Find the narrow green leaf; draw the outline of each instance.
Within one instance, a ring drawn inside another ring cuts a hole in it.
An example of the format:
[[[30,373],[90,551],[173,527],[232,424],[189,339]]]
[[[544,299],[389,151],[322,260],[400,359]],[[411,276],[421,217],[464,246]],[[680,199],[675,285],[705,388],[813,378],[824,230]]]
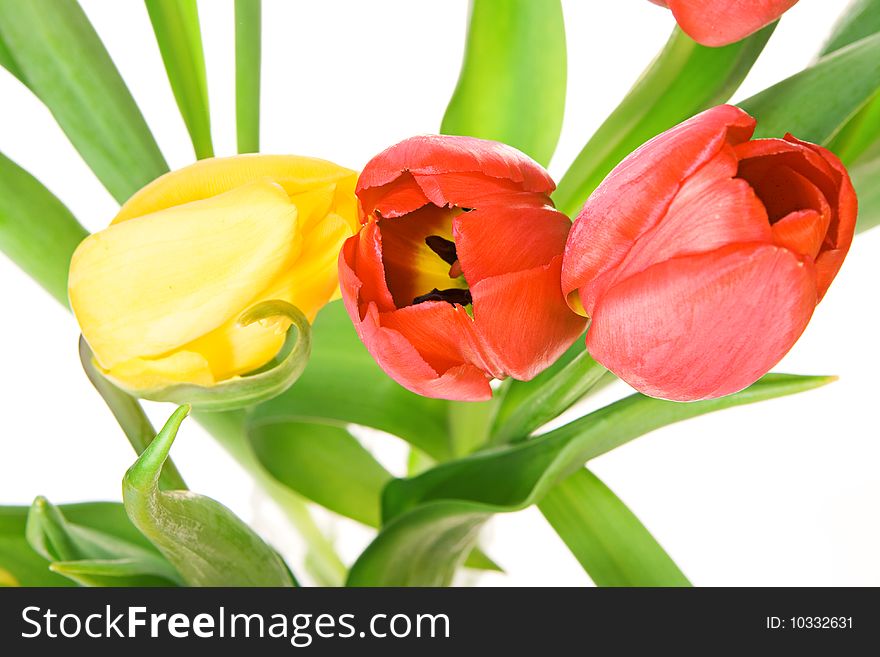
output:
[[[130,519],[176,568],[187,585],[194,586],[295,586],[295,581],[278,554],[226,507],[209,498],[186,491],[160,491],[158,487],[159,475],[181,423],[190,410],[188,406],[181,406],[172,415],[161,431],[125,475],[123,482],[123,500]]]
[[[50,570],[63,575],[82,585],[117,586],[171,585],[180,583],[179,575],[169,563],[153,550],[102,531],[68,522],[62,510],[38,496],[28,514],[25,535],[31,547],[41,556],[50,562]]]
[[[590,471],[582,468],[550,489],[538,505],[541,512],[598,586],[690,586],[689,581],[640,521],[618,497]]]
[[[374,586],[439,585],[448,583],[455,569],[474,546],[481,526],[493,513],[516,511],[540,501],[552,487],[581,468],[585,462],[654,429],[714,411],[809,390],[829,383],[834,377],[805,377],[771,373],[745,390],[725,398],[685,404],[654,399],[638,394],[630,396],[529,441],[481,452],[460,460],[444,463],[414,478],[391,481],[386,488],[383,501],[384,528],[351,568],[349,584]]]
[[[260,462],[273,477],[296,492],[330,510],[370,526],[378,527],[380,520],[380,492],[392,477],[360,443],[342,427],[309,423],[289,422],[284,423],[259,423],[249,426],[248,435],[256,455]]]
[[[593,359],[585,349],[560,371],[542,385],[533,388],[529,396],[519,401],[517,405],[500,423],[496,424],[492,434],[492,443],[497,444],[526,440],[532,432],[558,416],[584,397],[607,374],[607,370]]]
[[[56,197],[34,177],[0,153],[0,249],[14,262],[41,285],[64,306],[68,305],[67,283],[70,258],[78,245],[88,234],[62,202]]]
[[[85,374],[104,401],[137,454],[141,454],[155,437],[156,432],[138,401],[114,385],[101,374],[94,362],[94,357],[83,337],[80,335],[79,346],[80,360]],[[159,483],[162,489],[185,490],[187,487],[173,462],[169,458],[162,470]]]
[[[306,370],[293,386],[284,393],[256,407],[253,412],[253,422],[309,421],[339,425],[357,424],[381,430],[402,438],[437,460],[449,458],[453,453],[448,434],[447,401],[422,397],[410,392],[397,384],[380,369],[358,338],[341,301],[335,301],[321,311],[312,327],[312,355]]]
[[[50,110],[69,139],[111,194],[120,202],[169,169],[135,102],[97,34],[76,0],[0,0],[0,37],[25,82]]]
[[[472,0],[469,26],[463,64],[459,80],[446,111],[441,128],[443,134],[467,135],[500,141],[515,146],[545,166],[555,150],[561,129],[565,102],[566,78],[566,50],[564,22],[560,0]]]
[[[871,100],[839,130],[827,146],[847,164],[853,163],[874,143],[880,138],[880,91],[875,91]],[[821,51],[821,56],[827,55],[864,38],[880,32],[880,0],[854,0],[835,26],[829,39]]]
[[[623,100],[588,142],[560,181],[554,197],[557,207],[567,214],[574,215],[602,180],[620,161],[644,142],[699,112],[724,102],[735,92],[762,51],[775,27],[775,23],[739,42],[718,49],[699,45],[676,27],[664,48]]]
[[[196,0],[145,0],[146,6],[174,96],[189,133],[198,159],[212,157],[213,153],[205,61]]]
[[[129,391],[143,399],[191,405],[199,410],[212,411],[225,411],[246,408],[275,397],[289,388],[300,376],[308,363],[311,350],[311,328],[307,318],[298,308],[282,300],[271,300],[258,303],[243,313],[238,321],[239,325],[246,326],[257,322],[276,321],[289,321],[286,340],[279,353],[268,363],[256,371],[209,386],[190,384],[180,384],[154,389]]]
[[[260,132],[261,56],[261,0],[235,0],[236,94],[236,118],[238,153],[258,152]]]
[[[880,85],[880,34],[875,34],[843,48],[819,60],[813,65],[740,103],[741,107],[759,120],[755,137],[781,137],[788,131],[801,139],[826,145],[850,119],[866,105]]]
[[[834,26],[830,35],[820,52],[820,56],[824,56],[834,52],[848,45],[880,31],[880,0],[852,0],[846,10],[840,17]]]

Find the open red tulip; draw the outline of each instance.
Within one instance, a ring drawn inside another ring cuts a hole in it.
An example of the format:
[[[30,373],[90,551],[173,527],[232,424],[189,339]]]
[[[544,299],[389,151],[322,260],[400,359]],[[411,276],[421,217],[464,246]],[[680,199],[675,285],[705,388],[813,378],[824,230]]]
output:
[[[798,0],[650,0],[656,4],[669,8],[683,31],[700,44],[708,46],[724,46],[742,39],[771,23],[796,4]]]
[[[737,107],[719,105],[663,133],[631,154],[603,182],[580,211],[567,241],[562,276],[563,290],[572,306],[592,318],[586,344],[594,358],[646,395],[683,401],[717,397],[742,389],[770,370],[794,344],[840,268],[853,238],[857,209],[855,193],[845,168],[829,150],[792,138],[750,140],[756,121]]]
[[[519,151],[500,143],[466,137],[422,136],[405,140],[373,158],[361,174],[356,191],[362,205],[361,231],[345,243],[339,259],[341,294],[358,334],[380,366],[401,385],[421,395],[458,400],[478,400],[491,398],[490,379],[509,376],[527,381],[555,361],[583,330],[586,322],[567,307],[560,286],[562,253],[571,224],[567,217],[554,209],[548,195],[556,186],[544,169]]]

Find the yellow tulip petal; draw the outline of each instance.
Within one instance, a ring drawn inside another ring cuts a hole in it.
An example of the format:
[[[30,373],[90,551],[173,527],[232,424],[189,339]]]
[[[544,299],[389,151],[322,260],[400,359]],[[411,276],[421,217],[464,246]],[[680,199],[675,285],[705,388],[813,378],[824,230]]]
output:
[[[256,290],[265,290],[298,257],[299,245],[295,207],[281,186],[265,181],[257,181],[217,196],[141,216],[138,220],[112,226],[87,238],[75,252],[71,266],[69,288],[71,304],[84,335],[102,367],[110,370],[123,361],[162,355],[216,329],[251,305]]]
[[[283,345],[290,321],[256,322],[247,326],[238,325],[238,316],[213,331],[181,348],[187,351],[193,351],[202,355],[210,365],[213,376],[218,382],[256,370],[277,355]],[[276,298],[267,296],[264,300]]]
[[[214,385],[215,379],[207,360],[203,355],[189,351],[177,351],[169,355],[152,359],[134,358],[120,363],[108,370],[103,370],[104,375],[125,389],[132,390],[141,390],[159,388],[174,384],[187,383],[205,386]]]
[[[323,187],[343,180],[347,181],[347,191],[354,200],[353,190],[357,176],[355,172],[324,160],[300,156],[251,154],[233,157],[205,159],[187,167],[166,174],[157,179],[132,196],[122,207],[112,223],[118,223],[153,212],[218,195],[256,180],[269,179],[281,185],[288,194],[292,195],[318,187]]]
[[[262,295],[266,300],[276,298],[286,300],[297,307],[312,321],[322,307],[332,299],[338,288],[338,255],[344,242],[351,234],[348,222],[338,215],[330,213],[311,232],[304,236],[301,255],[287,272],[279,278],[273,286]]]

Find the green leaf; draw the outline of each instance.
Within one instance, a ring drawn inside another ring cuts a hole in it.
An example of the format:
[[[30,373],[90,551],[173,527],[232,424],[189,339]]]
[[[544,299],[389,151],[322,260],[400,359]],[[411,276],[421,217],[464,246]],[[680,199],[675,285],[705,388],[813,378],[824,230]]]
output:
[[[858,233],[880,225],[880,154],[875,158],[863,162],[859,162],[849,170],[853,184],[858,194],[859,212],[858,222],[856,228]]]
[[[27,84],[24,79],[24,75],[19,68],[7,46],[0,35],[0,65],[7,70],[21,82]]]
[[[29,173],[0,153],[0,249],[14,262],[41,285],[64,306],[68,305],[67,283],[70,258],[78,245],[88,234],[62,202]]]
[[[238,321],[239,325],[246,326],[256,322],[289,321],[290,325],[284,345],[274,359],[256,371],[221,382],[212,386],[202,386],[194,384],[179,384],[153,389],[129,391],[143,399],[190,405],[200,410],[211,411],[225,411],[246,408],[275,397],[289,388],[300,376],[308,363],[311,347],[311,328],[305,315],[296,307],[282,300],[271,300],[258,303],[243,313]]]
[[[159,475],[181,423],[189,411],[189,406],[181,406],[172,415],[161,431],[125,475],[123,482],[123,500],[130,519],[176,568],[188,586],[295,586],[295,581],[284,563],[275,551],[227,508],[214,500],[186,491],[160,491],[158,487]]]
[[[360,443],[342,427],[324,424],[289,422],[252,424],[247,431],[256,456],[265,469],[280,482],[307,498],[337,513],[370,526],[378,527],[380,520],[380,495],[384,486],[392,477]]]
[[[261,44],[261,0],[235,0],[235,41],[236,63],[236,120],[238,153],[259,152],[260,120]]]
[[[0,0],[0,37],[24,81],[50,110],[69,139],[111,194],[120,202],[169,169],[129,91],[91,24],[76,0]]]
[[[46,587],[51,586],[74,586],[73,582],[49,571],[49,562],[33,550],[25,537],[25,529],[28,507],[0,507],[0,586]]]
[[[562,125],[566,85],[566,50],[564,22],[560,0],[472,0],[469,26],[461,74],[443,119],[441,130],[444,134],[467,135],[500,141],[516,147],[544,165],[548,163],[556,147]]]
[[[60,508],[51,505],[45,498],[38,497],[29,511],[25,533],[29,544],[37,553],[50,562],[50,570],[63,575],[82,585],[91,586],[166,586],[180,583],[179,576],[172,566],[154,551],[101,531],[68,522]]]
[[[759,120],[755,137],[783,137],[788,131],[803,140],[826,145],[850,119],[866,105],[880,85],[880,34],[875,34],[843,48],[819,60],[813,65],[740,103],[741,107]]]
[[[553,376],[540,385],[532,387],[528,396],[517,401],[516,406],[506,406],[509,411],[496,425],[492,433],[493,444],[513,442],[527,439],[532,432],[558,416],[584,397],[609,372],[592,358],[585,349]]]
[[[481,452],[460,460],[444,463],[414,478],[391,481],[386,488],[383,503],[384,528],[351,567],[349,584],[379,586],[441,585],[448,583],[456,568],[475,543],[481,526],[493,513],[516,511],[540,501],[552,487],[581,468],[585,462],[652,430],[714,411],[812,389],[829,383],[834,377],[807,377],[779,374],[769,374],[745,390],[723,398],[685,404],[655,399],[638,394],[630,396],[529,441]]]
[[[689,581],[640,521],[618,497],[589,470],[580,469],[550,489],[538,505],[541,512],[598,586],[690,586]]]
[[[50,571],[50,561],[34,551],[25,536],[28,517],[32,507],[0,507],[0,569],[5,570],[14,580],[13,584],[24,586],[72,586],[75,582]],[[58,508],[66,520],[66,527],[75,526],[88,529],[95,533],[107,536],[122,542],[129,548],[134,545],[158,557],[158,550],[130,523],[122,504],[109,502],[93,502],[63,505]]]
[[[145,0],[146,5],[165,67],[177,104],[190,135],[197,158],[201,159],[213,156],[206,71],[196,0]]]
[[[847,164],[854,162],[880,137],[880,91],[875,91],[871,100],[839,130],[827,146]],[[854,0],[836,25],[828,41],[822,49],[821,55],[825,56],[859,40],[880,32],[880,0]]]
[[[825,56],[853,43],[880,31],[880,0],[853,0],[838,20],[821,51],[820,56]]]
[[[664,48],[623,100],[588,142],[560,181],[554,197],[557,207],[566,214],[574,215],[607,174],[631,152],[646,141],[699,112],[724,102],[735,92],[759,56],[775,27],[775,23],[739,42],[720,48],[701,47],[676,27]]]
[[[327,305],[321,312],[312,326],[312,355],[306,370],[294,385],[284,393],[256,407],[253,412],[253,422],[310,422],[338,425],[357,424],[381,430],[402,438],[437,460],[453,456],[448,433],[447,402],[419,396],[406,390],[391,379],[377,365],[359,339],[340,300]]]

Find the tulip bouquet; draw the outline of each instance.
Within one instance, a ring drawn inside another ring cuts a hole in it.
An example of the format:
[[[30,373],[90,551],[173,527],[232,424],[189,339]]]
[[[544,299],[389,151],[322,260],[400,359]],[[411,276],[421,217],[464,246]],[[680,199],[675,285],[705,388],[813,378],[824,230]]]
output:
[[[124,477],[122,501],[55,505],[40,496],[31,507],[0,507],[0,583],[18,585],[295,586],[299,580],[355,586],[449,585],[461,569],[498,570],[479,536],[493,515],[536,506],[597,585],[688,585],[683,572],[620,499],[586,467],[590,460],[657,428],[704,414],[827,385],[833,378],[770,373],[805,329],[844,261],[855,233],[880,223],[880,0],[856,0],[847,7],[811,66],[736,105],[726,104],[795,0],[657,0],[678,22],[667,44],[556,184],[545,169],[559,137],[565,93],[565,26],[559,0],[472,0],[462,73],[437,134],[414,135],[375,155],[360,172],[308,155],[259,155],[260,1],[235,1],[236,111],[240,155],[214,158],[196,0],[145,0],[173,92],[192,140],[197,162],[170,173],[136,104],[76,0],[0,0],[0,64],[44,103],[87,164],[122,206],[106,228],[89,235],[53,193],[11,160],[0,154],[0,249],[72,312],[82,332],[79,349],[83,370],[136,452]],[[190,412],[281,506],[312,557],[292,569],[260,535],[217,501],[190,491],[168,454],[184,419]],[[314,504],[370,528],[374,538],[353,563],[343,563],[310,514]],[[394,477],[359,440],[365,428],[408,447],[409,472]],[[597,409],[592,395],[619,377],[636,391]],[[139,400],[170,402],[163,429],[155,431]],[[661,10],[633,0],[632,12]]]

